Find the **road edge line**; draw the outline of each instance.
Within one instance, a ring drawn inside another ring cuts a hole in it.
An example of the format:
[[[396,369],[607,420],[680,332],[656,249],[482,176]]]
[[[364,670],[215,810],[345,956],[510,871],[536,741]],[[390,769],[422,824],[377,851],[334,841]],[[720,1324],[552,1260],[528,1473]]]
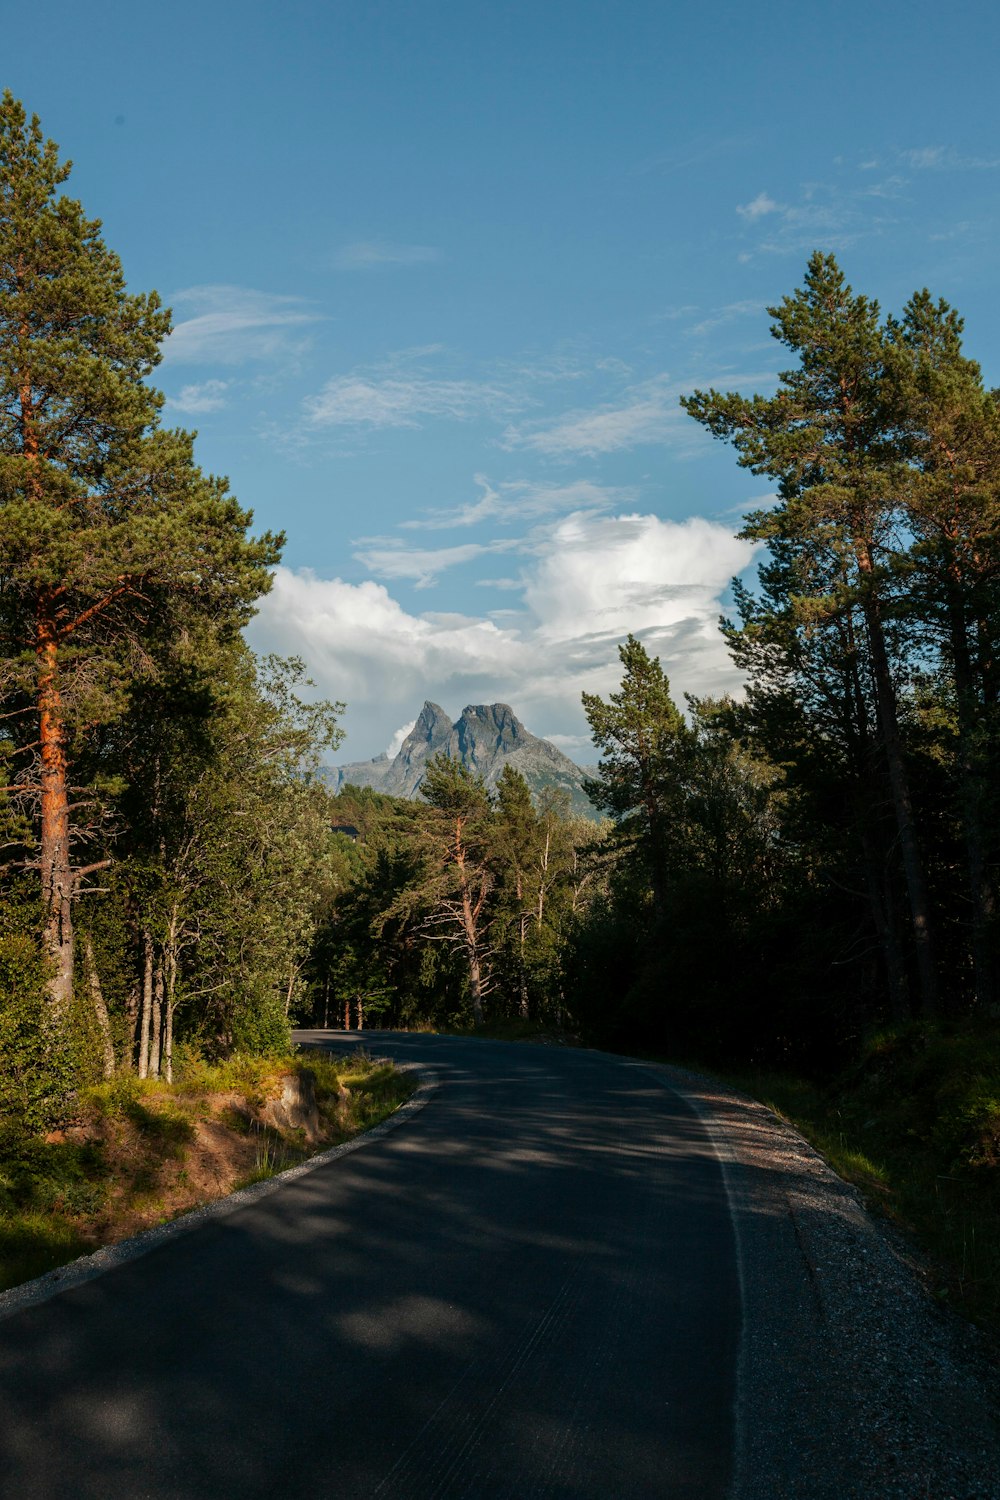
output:
[[[147,1254],[171,1240],[190,1233],[212,1219],[223,1218],[266,1197],[288,1183],[380,1139],[422,1110],[441,1083],[438,1073],[419,1064],[408,1062],[395,1065],[403,1072],[415,1073],[421,1081],[413,1095],[388,1118],[367,1130],[272,1177],[195,1208],[166,1223],[97,1250],[0,1293],[0,1321],[52,1299],[63,1292],[82,1285]]]

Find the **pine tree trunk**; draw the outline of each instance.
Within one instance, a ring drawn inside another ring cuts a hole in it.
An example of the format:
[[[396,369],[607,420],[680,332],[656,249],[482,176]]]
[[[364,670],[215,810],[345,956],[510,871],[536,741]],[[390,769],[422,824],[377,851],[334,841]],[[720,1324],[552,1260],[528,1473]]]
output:
[[[350,1000],[345,998],[344,1005],[344,1016],[343,1027],[345,1031],[349,1031],[351,1029],[350,1022]]]
[[[364,1027],[363,996],[360,994],[356,996],[356,1013],[357,1029],[362,1032]]]
[[[478,955],[474,949],[471,949],[468,956],[470,979],[470,987],[475,1025],[481,1025],[484,1019],[481,970]]]
[[[937,1010],[936,981],[932,951],[929,903],[898,724],[895,695],[878,603],[871,590],[874,568],[866,545],[858,545],[856,553],[860,569],[869,588],[864,604],[865,621],[871,655],[879,726],[888,769],[903,868],[909,903],[916,959],[921,1013],[930,1018]]]
[[[39,601],[36,624],[37,692],[41,768],[40,827],[41,882],[44,913],[44,943],[54,971],[49,983],[50,1000],[57,1011],[64,1014],[72,1000],[74,953],[72,914],[73,880],[70,855],[69,806],[64,718],[58,678],[58,654],[56,628],[50,616],[49,602],[43,597]]]
[[[115,1057],[109,1013],[104,999],[90,935],[86,934],[83,938],[89,986],[95,1015],[101,1037],[103,1057],[102,1062],[103,1078],[110,1079],[115,1073]]]

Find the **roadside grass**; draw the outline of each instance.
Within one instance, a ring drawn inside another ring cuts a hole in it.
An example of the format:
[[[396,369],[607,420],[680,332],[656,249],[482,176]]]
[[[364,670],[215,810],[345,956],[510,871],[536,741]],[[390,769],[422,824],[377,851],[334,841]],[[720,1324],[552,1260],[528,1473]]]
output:
[[[869,1039],[858,1062],[827,1086],[775,1071],[714,1072],[767,1105],[796,1128],[821,1153],[839,1175],[857,1186],[869,1208],[903,1230],[924,1254],[933,1295],[994,1333],[1000,1333],[1000,1028],[995,1022],[960,1028],[923,1024],[885,1030]]]
[[[0,1291],[50,1270],[66,1262],[254,1182],[264,1180],[381,1122],[410,1097],[416,1085],[409,1075],[362,1052],[336,1058],[324,1052],[301,1052],[278,1058],[237,1057],[212,1065],[192,1054],[180,1055],[173,1085],[124,1073],[83,1092],[67,1127],[36,1138],[10,1128],[0,1135]],[[319,1140],[309,1143],[301,1130],[279,1130],[259,1117],[288,1074],[306,1070],[312,1075],[322,1130]]]

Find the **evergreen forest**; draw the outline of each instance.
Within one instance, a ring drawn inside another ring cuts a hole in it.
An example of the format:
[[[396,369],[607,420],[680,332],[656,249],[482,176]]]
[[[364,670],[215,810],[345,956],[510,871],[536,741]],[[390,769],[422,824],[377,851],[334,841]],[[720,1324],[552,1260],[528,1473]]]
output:
[[[892,314],[852,288],[832,255],[814,253],[800,285],[769,311],[785,370],[772,396],[695,390],[683,402],[689,415],[774,488],[773,502],[745,519],[743,535],[759,545],[760,573],[722,629],[747,686],[740,698],[675,700],[659,660],[636,635],[621,642],[618,690],[582,698],[600,762],[586,789],[603,820],[575,820],[558,794],[536,799],[509,766],[493,793],[461,763],[437,757],[415,802],[349,787],[333,798],[319,771],[339,742],[339,704],[317,701],[300,660],[255,659],[242,635],[281,555],[282,536],[258,532],[223,478],[201,472],[191,434],[166,425],[153,377],[171,321],[156,295],[132,293],[99,225],[63,190],[70,168],[9,93],[0,106],[0,1106],[7,1127],[44,1133],[69,1117],[79,1089],[124,1072],[169,1079],[180,1055],[213,1059],[286,1050],[292,1024],[527,1030],[728,1068],[788,1068],[822,1081],[855,1064],[877,1037],[963,1036],[995,1060],[1000,976],[1000,784],[1000,398],[965,351],[960,314],[924,289]],[[981,1150],[1000,1152],[1000,1103],[987,1091],[975,1105]]]

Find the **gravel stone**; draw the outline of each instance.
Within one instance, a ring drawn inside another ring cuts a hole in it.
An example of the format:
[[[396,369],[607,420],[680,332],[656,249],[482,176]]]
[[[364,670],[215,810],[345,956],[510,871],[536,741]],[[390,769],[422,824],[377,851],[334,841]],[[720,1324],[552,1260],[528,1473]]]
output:
[[[660,1076],[691,1102],[707,1125],[724,1169],[738,1244],[744,1313],[738,1387],[736,1472],[732,1500],[1000,1500],[1000,1373],[988,1337],[931,1299],[908,1247],[870,1217],[855,1189],[843,1182],[807,1142],[763,1105],[713,1080],[675,1068],[656,1068]]]

